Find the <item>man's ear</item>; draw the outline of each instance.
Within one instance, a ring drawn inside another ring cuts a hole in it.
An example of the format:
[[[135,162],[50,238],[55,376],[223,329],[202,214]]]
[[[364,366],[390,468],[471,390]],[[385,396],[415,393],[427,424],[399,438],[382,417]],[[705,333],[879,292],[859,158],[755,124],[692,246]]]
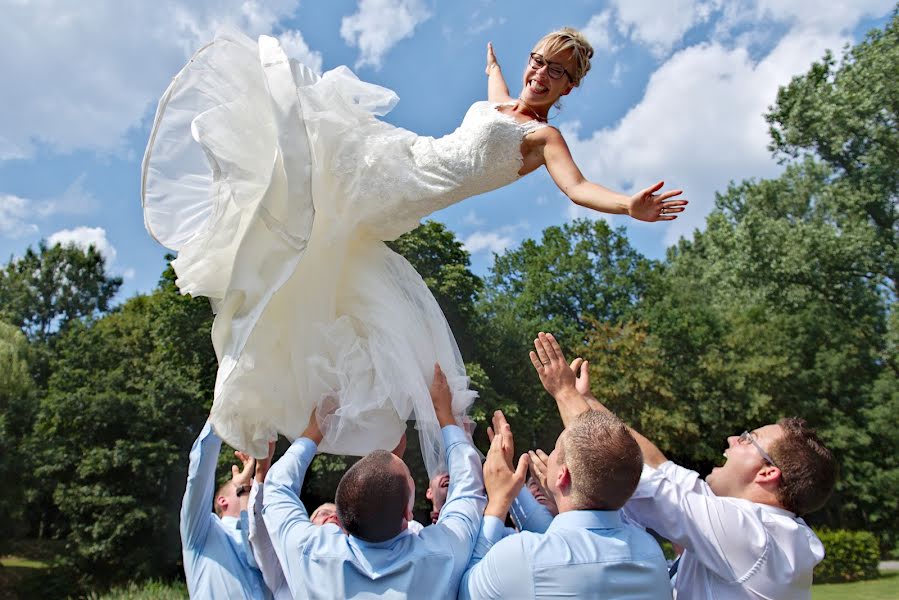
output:
[[[755,482],[761,484],[774,484],[779,483],[782,477],[782,472],[778,467],[765,463],[758,471],[755,478]]]
[[[426,499],[431,500],[433,500],[433,493],[431,487],[429,486],[426,491]]]
[[[560,94],[563,96],[570,94],[570,92],[574,89],[574,85],[573,84],[569,84],[567,88]]]
[[[563,494],[567,494],[569,492],[571,485],[571,475],[567,465],[562,464],[560,467],[559,472],[557,476],[557,484],[558,488]]]

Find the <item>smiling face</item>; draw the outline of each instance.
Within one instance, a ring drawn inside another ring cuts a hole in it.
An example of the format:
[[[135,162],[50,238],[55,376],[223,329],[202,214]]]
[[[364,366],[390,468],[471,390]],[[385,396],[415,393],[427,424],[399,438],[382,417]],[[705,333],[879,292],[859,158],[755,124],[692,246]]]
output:
[[[546,44],[542,44],[534,49],[534,53],[542,55],[546,64],[538,68],[532,60],[528,61],[523,76],[523,87],[520,97],[527,105],[539,112],[543,110],[548,111],[550,107],[558,101],[560,97],[569,93],[574,87],[567,74],[563,74],[559,79],[553,79],[549,73],[550,63],[561,65],[568,73],[573,73],[576,69],[573,50],[569,49],[551,53],[546,50]]]
[[[449,476],[446,472],[431,479],[429,483],[429,487],[426,493],[427,499],[431,501],[432,505],[431,518],[432,523],[436,523],[443,506],[445,504],[448,492]]]
[[[717,496],[736,497],[742,497],[744,493],[755,480],[760,470],[769,464],[754,445],[749,441],[742,440],[738,434],[727,438],[728,446],[724,453],[727,460],[724,465],[714,468],[710,474],[706,477],[706,481]],[[755,441],[767,452],[778,439],[783,436],[783,430],[780,425],[773,424],[762,427],[751,432]]]

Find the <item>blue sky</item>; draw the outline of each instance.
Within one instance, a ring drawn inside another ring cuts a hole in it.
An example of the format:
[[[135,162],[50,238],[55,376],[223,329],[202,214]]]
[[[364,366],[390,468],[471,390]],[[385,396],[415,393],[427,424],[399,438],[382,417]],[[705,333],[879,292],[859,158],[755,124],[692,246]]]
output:
[[[288,53],[321,72],[346,63],[363,79],[394,89],[402,100],[385,119],[423,135],[439,136],[453,131],[472,102],[486,98],[485,45],[492,40],[513,94],[517,94],[526,57],[537,38],[564,24],[582,29],[597,49],[591,72],[551,122],[562,129],[578,164],[590,179],[627,192],[665,178],[669,186],[683,188],[692,203],[682,219],[668,224],[641,224],[619,216],[608,220],[627,227],[632,244],[649,257],[660,258],[668,245],[702,227],[717,192],[733,180],[776,176],[780,168],[766,150],[767,130],[761,113],[774,101],[777,88],[803,72],[829,48],[836,51],[863,38],[865,31],[884,24],[896,4],[891,0],[838,0],[827,3],[809,0],[567,0],[563,2],[460,0],[182,0],[121,2],[110,0],[0,0],[0,159],[0,259],[18,256],[41,239],[97,245],[106,255],[111,271],[125,277],[120,299],[153,289],[164,266],[164,250],[144,230],[139,194],[140,163],[159,96],[190,55],[224,23],[249,33],[279,36]],[[506,188],[468,200],[436,214],[469,248],[475,273],[485,274],[494,254],[540,234],[543,229],[587,214],[563,197],[542,170]]]

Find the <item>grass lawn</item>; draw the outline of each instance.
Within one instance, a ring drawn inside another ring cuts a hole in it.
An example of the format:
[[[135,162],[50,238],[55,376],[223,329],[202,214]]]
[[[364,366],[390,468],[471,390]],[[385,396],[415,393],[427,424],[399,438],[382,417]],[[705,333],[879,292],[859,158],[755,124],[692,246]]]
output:
[[[880,579],[852,583],[834,584],[819,584],[812,587],[812,600],[899,600],[899,571],[883,572]]]

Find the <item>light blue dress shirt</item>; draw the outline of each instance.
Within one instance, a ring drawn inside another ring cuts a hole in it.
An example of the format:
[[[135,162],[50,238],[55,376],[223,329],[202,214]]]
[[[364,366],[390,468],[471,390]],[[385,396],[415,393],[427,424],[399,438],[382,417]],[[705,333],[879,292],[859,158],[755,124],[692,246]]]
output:
[[[212,502],[215,491],[215,470],[221,445],[221,441],[207,422],[191,449],[187,483],[180,514],[180,529],[184,567],[190,598],[207,599],[270,599],[271,595],[262,578],[260,571],[252,566],[253,562],[245,540],[248,530],[245,512],[240,519],[226,516],[220,519],[212,511]]]
[[[656,540],[641,528],[623,522],[619,511],[567,511],[554,517],[526,491],[522,490],[512,507],[513,517],[525,531],[507,536],[503,522],[492,516],[485,517],[469,569],[464,576],[459,593],[459,599],[515,598],[519,599],[560,597],[644,600],[671,599],[672,593],[665,558]]]
[[[477,539],[486,502],[481,465],[477,452],[458,426],[447,426],[442,429],[450,482],[447,499],[437,524],[424,528],[417,536],[406,530],[385,542],[369,543],[344,533],[332,523],[319,527],[311,523],[306,509],[296,493],[302,485],[306,470],[316,454],[316,444],[307,438],[298,439],[278,462],[272,466],[266,478],[263,502],[263,518],[294,598],[456,598],[459,584]]]

